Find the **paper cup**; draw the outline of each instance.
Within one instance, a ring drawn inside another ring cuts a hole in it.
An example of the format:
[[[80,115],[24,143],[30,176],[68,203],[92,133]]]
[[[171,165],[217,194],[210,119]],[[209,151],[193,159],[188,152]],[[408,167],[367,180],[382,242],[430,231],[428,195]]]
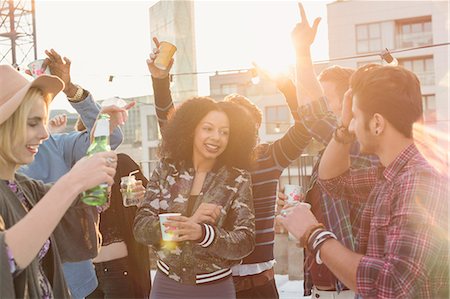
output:
[[[167,70],[167,69],[172,58],[177,49],[174,45],[170,43],[165,41],[161,41],[159,47],[159,53],[156,58],[154,62],[155,66],[162,70]]]
[[[298,185],[287,184],[285,185],[284,186],[284,193],[287,197],[287,203],[290,204],[294,204],[294,203],[303,201],[304,198],[303,189],[302,187]]]
[[[27,66],[31,73],[34,78],[35,78],[43,74],[51,75],[49,68],[47,67],[44,72],[44,70],[42,70],[42,65],[44,61],[44,59],[38,59],[28,64],[28,66]]]
[[[166,213],[162,214],[159,214],[160,226],[162,237],[163,241],[172,241],[174,236],[173,237],[173,233],[167,232],[165,232],[167,228],[167,227],[164,226],[164,224],[167,220],[168,217],[179,216],[181,216],[181,213]]]

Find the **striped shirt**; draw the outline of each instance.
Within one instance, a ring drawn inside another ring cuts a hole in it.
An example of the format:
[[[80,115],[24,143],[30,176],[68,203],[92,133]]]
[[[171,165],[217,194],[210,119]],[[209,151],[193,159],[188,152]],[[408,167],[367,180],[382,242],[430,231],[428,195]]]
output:
[[[446,179],[440,176],[419,153],[415,145],[411,144],[387,167],[375,167],[357,170],[351,169],[342,175],[329,180],[318,180],[322,187],[334,197],[344,197],[367,202],[361,218],[361,227],[359,235],[359,252],[365,255],[360,261],[357,271],[357,292],[361,297],[394,298],[448,298],[449,277],[448,238],[448,189]]]

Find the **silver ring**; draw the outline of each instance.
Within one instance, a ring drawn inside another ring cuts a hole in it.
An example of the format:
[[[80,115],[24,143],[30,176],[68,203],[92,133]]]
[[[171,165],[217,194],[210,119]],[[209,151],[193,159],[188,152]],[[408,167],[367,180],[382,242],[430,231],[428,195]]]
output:
[[[288,214],[287,210],[282,210],[280,213],[280,214],[282,217],[286,217]]]
[[[107,158],[106,159],[108,167],[109,166],[111,166],[115,161],[115,159],[109,157]]]

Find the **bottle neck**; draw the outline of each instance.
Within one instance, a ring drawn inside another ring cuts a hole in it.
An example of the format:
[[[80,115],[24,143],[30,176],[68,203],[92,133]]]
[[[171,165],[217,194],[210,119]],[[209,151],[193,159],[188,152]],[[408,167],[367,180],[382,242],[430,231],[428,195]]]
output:
[[[94,136],[95,138],[100,137],[105,137],[109,135],[109,119],[103,118],[99,118],[101,119],[97,120],[96,127],[94,132]]]

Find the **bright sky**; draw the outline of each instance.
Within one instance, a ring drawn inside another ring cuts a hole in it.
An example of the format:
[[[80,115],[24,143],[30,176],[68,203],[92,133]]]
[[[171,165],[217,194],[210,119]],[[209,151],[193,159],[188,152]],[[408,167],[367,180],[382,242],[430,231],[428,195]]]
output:
[[[149,7],[157,1],[58,1],[36,0],[37,45],[39,58],[45,57],[44,50],[52,48],[72,60],[72,80],[91,91],[96,99],[102,99],[114,96],[128,97],[152,94],[149,76],[145,61],[152,48],[149,26]],[[195,1],[197,60],[198,71],[218,71],[251,67],[252,60],[271,71],[281,71],[294,61],[290,33],[299,17],[296,1]],[[326,15],[326,3],[331,1],[303,1],[311,23],[315,17],[322,17],[317,39],[313,49],[313,60],[319,60],[328,58],[328,49]],[[204,95],[209,94],[206,75],[199,79],[199,94]],[[64,97],[59,96],[51,107],[59,109],[69,107]],[[109,75],[115,75],[113,82],[108,82]]]

